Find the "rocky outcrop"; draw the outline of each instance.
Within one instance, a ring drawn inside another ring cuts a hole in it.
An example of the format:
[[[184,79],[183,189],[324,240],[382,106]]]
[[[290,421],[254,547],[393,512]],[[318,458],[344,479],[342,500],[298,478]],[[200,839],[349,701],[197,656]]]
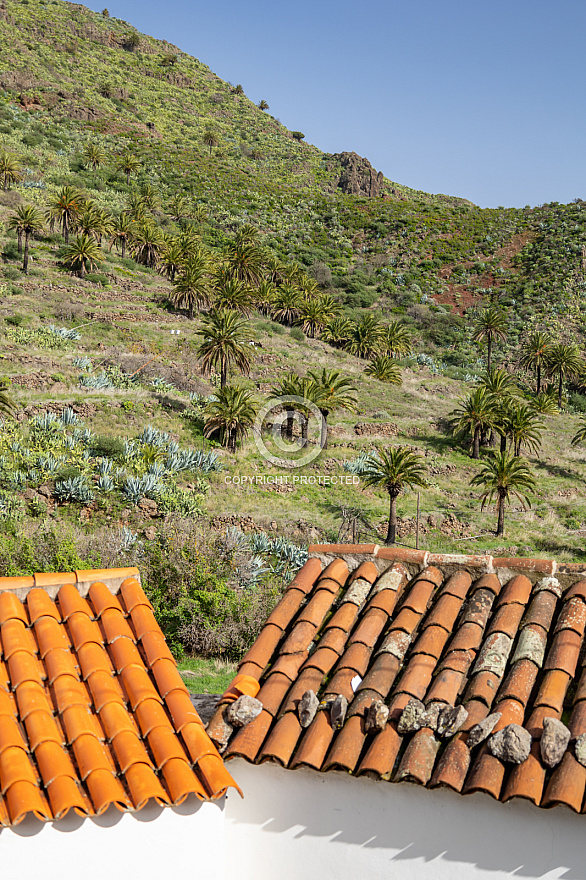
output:
[[[334,154],[333,158],[342,166],[338,186],[344,193],[375,198],[383,194],[384,174],[375,170],[367,159],[360,157],[356,152],[343,152],[338,154]]]

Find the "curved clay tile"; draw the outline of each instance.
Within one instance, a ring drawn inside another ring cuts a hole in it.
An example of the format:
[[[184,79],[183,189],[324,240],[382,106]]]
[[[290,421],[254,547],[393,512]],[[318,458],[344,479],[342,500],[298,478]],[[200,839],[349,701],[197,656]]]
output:
[[[25,722],[29,714],[37,710],[42,710],[51,714],[52,708],[44,689],[37,682],[25,682],[16,688],[16,698],[20,720]]]
[[[178,758],[173,758],[165,763],[162,772],[166,787],[173,804],[178,805],[182,803],[187,798],[189,794],[194,794],[201,799],[207,799],[208,795],[204,787],[191,768],[186,761]]]
[[[342,769],[353,772],[358,762],[366,739],[363,717],[354,714],[344,725],[336,737],[323,766],[323,770],[336,769]]]
[[[152,605],[143,590],[136,578],[131,577],[122,582],[120,589],[120,593],[123,599],[126,612],[130,614],[138,606],[144,605],[152,610]]]
[[[95,617],[100,617],[106,609],[111,609],[116,610],[122,613],[122,609],[120,604],[116,598],[103,582],[97,581],[90,586],[88,593],[90,603]]]
[[[126,774],[130,766],[134,764],[143,764],[151,767],[153,766],[146,749],[140,740],[137,734],[128,730],[123,730],[116,734],[111,740],[111,745],[118,765],[121,773]]]
[[[92,610],[88,602],[82,598],[76,587],[72,584],[66,584],[60,588],[57,594],[57,600],[63,620],[67,621],[72,614],[79,613],[83,614],[92,619]]]
[[[187,762],[187,756],[184,749],[171,729],[160,726],[153,729],[148,735],[148,743],[154,759],[157,769],[161,770],[169,760],[177,758]]]
[[[134,712],[138,706],[143,700],[151,699],[161,701],[161,697],[153,685],[148,675],[144,669],[134,665],[125,667],[122,671],[122,682],[128,698],[128,702]]]
[[[219,755],[205,755],[196,765],[196,773],[204,784],[208,797],[217,798],[224,795],[228,787],[232,786],[238,791],[241,797],[244,797],[241,789],[234,783],[224,765]]]
[[[160,783],[151,767],[147,764],[143,764],[138,763],[130,766],[126,772],[125,777],[134,806],[138,810],[142,809],[152,797],[159,806],[164,806],[170,804],[170,799]]]
[[[127,731],[137,734],[138,728],[124,707],[116,702],[109,702],[102,707],[99,713],[99,719],[108,740],[111,741],[119,732]],[[160,704],[153,701],[154,705],[161,709]],[[145,706],[147,701],[140,706]]]
[[[85,781],[88,776],[98,770],[107,771],[110,775],[114,776],[114,768],[112,760],[104,747],[97,738],[96,736],[90,733],[84,733],[75,739],[72,745],[81,781]]]
[[[510,774],[502,796],[503,802],[516,798],[523,798],[539,806],[542,798],[546,775],[546,770],[541,761],[540,754],[540,743],[537,741],[532,743],[530,755],[523,763],[513,767]]]
[[[71,746],[81,736],[88,734],[101,741],[104,741],[104,734],[95,716],[90,711],[87,705],[74,704],[67,707],[61,714],[61,720],[66,735],[67,743]]]
[[[50,810],[35,783],[23,780],[15,782],[6,793],[5,796],[12,824],[17,825],[23,820],[28,813],[32,813],[34,816],[42,821],[47,821],[53,818]]]
[[[150,632],[143,635],[141,639],[141,644],[147,657],[148,665],[152,667],[157,660],[162,659],[166,659],[176,663],[164,637],[160,631],[157,632]]]
[[[192,722],[201,723],[199,716],[192,703],[186,690],[173,690],[165,698],[165,703],[173,721],[173,724],[177,732],[181,732],[185,724]]]
[[[401,745],[402,739],[397,732],[396,723],[392,722],[387,724],[383,731],[376,736],[358,767],[357,775],[372,774],[381,778],[389,778],[392,773]]]
[[[426,785],[431,778],[435,761],[440,744],[431,729],[425,728],[416,732],[409,742],[394,778],[396,782],[404,780]]]
[[[275,625],[284,631],[295,615],[298,611],[305,598],[306,594],[303,590],[297,589],[290,586],[286,591],[282,598],[268,617],[266,623]]]
[[[103,645],[103,639],[98,625],[87,614],[76,611],[67,616],[67,625],[69,630],[72,643],[78,652],[85,644],[92,643],[99,645]]]
[[[5,716],[0,724],[0,754],[7,748],[14,747],[18,747],[26,750],[27,747],[15,718]]]
[[[56,779],[60,777],[70,777],[73,781],[77,777],[70,757],[66,750],[60,745],[51,741],[46,741],[38,746],[34,754],[44,785],[48,786]]]
[[[45,668],[47,675],[47,682],[50,686],[59,676],[68,675],[78,678],[79,672],[75,659],[69,649],[61,648],[56,648],[49,651],[44,658]]]
[[[148,633],[152,632],[159,633],[160,628],[156,621],[154,614],[150,607],[143,605],[138,605],[133,609],[129,618],[136,634],[136,638],[141,639]]]
[[[162,658],[154,662],[151,668],[155,678],[160,695],[164,698],[174,690],[187,691],[176,665],[174,661],[166,658]]]
[[[226,757],[238,756],[250,762],[254,762],[256,760],[272,722],[273,718],[264,708],[259,715],[251,722],[238,730],[232,738],[228,747],[225,752]],[[187,725],[183,729],[182,734],[186,729],[192,725]],[[187,741],[185,745],[189,747]]]
[[[28,782],[32,784],[36,787],[37,781],[36,773],[24,747],[24,742],[20,745],[6,748],[0,755],[0,791],[4,795],[11,786],[19,782]]]
[[[44,615],[35,621],[34,628],[39,648],[40,659],[44,659],[47,653],[52,650],[61,649],[68,651],[70,644],[63,626],[52,617],[47,615]]]
[[[302,732],[302,729],[296,714],[292,712],[288,712],[279,719],[263,745],[258,758],[261,762],[268,759],[277,761],[284,766],[287,766],[295,749]]]
[[[121,638],[125,638],[134,643],[135,641],[135,636],[127,622],[120,608],[105,608],[100,615],[100,621],[103,628],[107,643],[110,644]]]
[[[24,682],[30,681],[42,684],[44,675],[44,670],[38,661],[35,656],[26,651],[19,651],[11,654],[8,664],[11,683],[14,689]]]
[[[12,655],[18,651],[25,651],[31,654],[37,654],[37,647],[33,637],[22,621],[18,619],[12,618],[2,625],[0,631],[3,655],[5,660],[9,660]]]
[[[127,638],[121,638],[112,643],[109,647],[109,654],[114,664],[116,671],[120,673],[130,668],[137,667],[144,670],[144,664],[141,655],[133,641]]]
[[[99,767],[89,772],[85,781],[96,814],[100,815],[113,805],[120,811],[127,810],[132,806],[119,780],[115,777],[110,769]]]
[[[553,772],[541,802],[541,806],[549,807],[561,804],[565,805],[576,812],[580,812],[584,798],[586,787],[586,769],[575,758],[570,752],[566,752],[560,764]]]
[[[2,592],[0,595],[0,626],[10,620],[18,620],[26,625],[30,624],[25,607],[18,597],[11,592]]]
[[[525,607],[531,595],[532,587],[531,581],[524,575],[516,575],[508,581],[504,588],[500,592],[495,606],[497,609],[507,604],[517,603]]]
[[[87,690],[77,677],[69,675],[62,675],[57,677],[53,683],[53,691],[55,701],[60,712],[64,711],[78,705],[82,706],[86,710],[89,703],[89,699]]]
[[[93,812],[89,800],[83,796],[75,780],[67,776],[60,776],[47,785],[47,793],[53,816],[57,820],[64,818],[72,808],[76,814],[82,816],[88,816]]]
[[[111,702],[116,702],[123,706],[125,705],[125,700],[117,680],[108,673],[101,670],[99,670],[89,675],[86,682],[90,690],[94,707],[98,713],[105,705]]]
[[[80,665],[82,676],[84,680],[95,671],[102,670],[112,675],[114,672],[113,666],[107,652],[101,644],[91,642],[82,646],[77,652],[77,657]]]
[[[61,745],[63,742],[63,737],[50,711],[41,710],[37,710],[30,713],[25,720],[25,724],[28,741],[30,748],[34,751],[42,744],[46,742],[51,742]]]
[[[438,787],[445,786],[460,793],[470,766],[471,754],[463,739],[456,738],[447,746],[438,763],[430,782],[430,787]]]
[[[311,767],[315,769],[320,769],[327,753],[334,734],[327,710],[317,712],[315,718],[305,732],[290,764],[292,769],[302,765]]]

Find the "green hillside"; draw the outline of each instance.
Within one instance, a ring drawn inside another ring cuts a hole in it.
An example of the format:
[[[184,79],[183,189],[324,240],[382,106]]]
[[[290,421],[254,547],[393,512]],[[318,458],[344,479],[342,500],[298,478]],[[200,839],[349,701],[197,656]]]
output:
[[[280,588],[313,540],[385,540],[389,495],[360,478],[363,456],[401,444],[422,457],[427,483],[421,490],[420,543],[432,550],[538,555],[582,561],[586,518],[584,452],[571,442],[586,411],[583,314],[586,289],[586,202],[519,209],[481,209],[462,199],[414,191],[384,178],[354,153],[324,154],[179,48],[139,33],[125,22],[61,1],[6,0],[0,10],[0,283],[0,381],[15,409],[4,414],[0,435],[0,571],[9,573],[138,563],[175,650],[232,659],[241,653]],[[228,369],[228,386],[240,389],[256,412],[283,378],[334,370],[357,388],[354,408],[330,408],[328,449],[280,482],[246,426],[234,452],[207,429],[221,380],[218,362],[208,369],[201,349],[209,317],[228,305],[242,326],[245,361]],[[529,423],[520,448],[535,480],[529,510],[514,496],[499,537],[493,505],[479,507],[480,489],[470,483],[498,449],[501,428],[512,453],[523,417]],[[479,436],[480,459],[473,459],[473,430],[455,437],[449,423],[487,378],[487,337],[476,332],[491,308],[502,323],[492,342],[492,362],[510,387],[488,392],[490,417]],[[576,353],[579,366],[562,374],[560,411],[557,369],[550,348],[539,397],[533,368],[523,357],[532,334],[539,330]],[[409,490],[398,497],[398,541],[414,547],[416,494]],[[28,272],[24,270],[24,216],[37,217],[30,230]],[[58,205],[68,195],[74,205],[65,230]],[[86,258],[72,253],[85,235]]]

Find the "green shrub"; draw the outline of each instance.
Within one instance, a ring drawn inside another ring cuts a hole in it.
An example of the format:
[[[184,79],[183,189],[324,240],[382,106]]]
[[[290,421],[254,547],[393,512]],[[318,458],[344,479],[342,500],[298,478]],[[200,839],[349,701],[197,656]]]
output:
[[[125,446],[124,442],[121,438],[113,436],[97,436],[92,440],[91,449],[92,455],[99,457],[110,458],[120,460],[124,459],[125,450]]]
[[[302,330],[298,327],[293,327],[290,331],[290,337],[300,342],[305,342],[305,335]]]

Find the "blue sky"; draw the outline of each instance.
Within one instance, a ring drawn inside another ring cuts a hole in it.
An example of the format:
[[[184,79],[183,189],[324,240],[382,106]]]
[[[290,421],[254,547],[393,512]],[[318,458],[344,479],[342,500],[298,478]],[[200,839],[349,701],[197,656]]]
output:
[[[521,206],[586,197],[586,67],[583,47],[586,36],[586,4],[579,0],[495,0],[483,3],[476,0],[365,0],[360,4],[346,0],[299,0],[284,4],[270,0],[218,0],[204,4],[185,0],[110,0],[109,14],[128,21],[141,31],[168,40],[205,63],[223,79],[240,84],[253,101],[266,100],[272,113],[291,129],[303,130],[307,140],[328,153],[354,149],[392,180],[424,191],[463,196],[482,206]]]

